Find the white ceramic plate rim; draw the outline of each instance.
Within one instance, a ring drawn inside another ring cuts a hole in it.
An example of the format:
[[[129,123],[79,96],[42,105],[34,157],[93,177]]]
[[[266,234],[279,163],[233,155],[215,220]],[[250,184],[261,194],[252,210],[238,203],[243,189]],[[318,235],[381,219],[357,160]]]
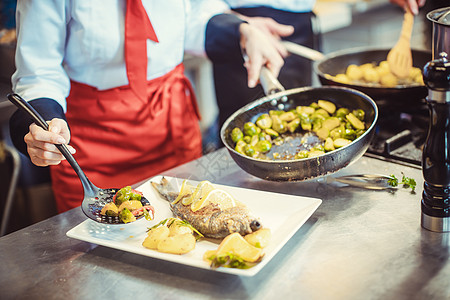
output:
[[[148,199],[155,209],[155,219],[151,221],[143,219],[128,224],[112,225],[101,224],[89,219],[76,226],[67,232],[68,237],[95,244],[154,258],[199,268],[211,270],[208,263],[203,260],[203,255],[206,250],[216,250],[219,242],[207,239],[198,241],[194,250],[184,255],[178,255],[163,253],[143,247],[142,243],[146,236],[147,228],[157,224],[162,220],[173,216],[167,201],[163,200],[151,186],[150,181],[159,182],[163,176],[156,176],[136,188]],[[254,190],[223,185],[212,183],[216,187],[225,190],[237,200],[247,205],[252,213],[259,218],[264,227],[270,228],[272,235],[271,242],[264,250],[265,255],[260,263],[249,269],[216,268],[214,271],[244,276],[253,276],[259,272],[276,254],[281,249],[322,203],[322,199]],[[174,186],[180,187],[183,179],[165,176]],[[189,180],[191,184],[196,185],[199,181]]]

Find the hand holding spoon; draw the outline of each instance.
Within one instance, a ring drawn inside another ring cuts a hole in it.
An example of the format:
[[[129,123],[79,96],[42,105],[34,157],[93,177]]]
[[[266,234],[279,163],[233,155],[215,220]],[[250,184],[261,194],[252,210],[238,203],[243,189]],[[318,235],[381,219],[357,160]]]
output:
[[[113,188],[103,189],[99,188],[92,183],[90,181],[82,170],[77,162],[69,151],[65,144],[58,144],[55,145],[62,154],[67,160],[78,176],[82,184],[84,192],[84,197],[81,206],[82,210],[87,217],[97,222],[105,224],[124,224],[118,217],[112,217],[99,214],[105,204],[113,201],[113,197],[120,188]],[[8,99],[20,109],[29,114],[37,124],[47,131],[48,129],[48,124],[38,112],[26,101],[17,94],[8,94]],[[143,206],[150,205],[149,201],[145,197],[141,197],[141,202]]]

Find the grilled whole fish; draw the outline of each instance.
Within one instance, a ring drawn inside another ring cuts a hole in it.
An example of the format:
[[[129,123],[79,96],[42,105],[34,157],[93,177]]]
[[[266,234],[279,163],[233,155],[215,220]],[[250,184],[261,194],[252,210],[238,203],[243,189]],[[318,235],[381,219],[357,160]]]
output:
[[[155,182],[151,182],[152,185],[161,196],[163,198],[169,202],[171,210],[175,216],[190,223],[195,228],[206,237],[221,239],[234,232],[238,232],[242,235],[249,234],[261,228],[262,226],[258,219],[252,216],[246,206],[242,204],[223,210],[216,205],[211,203],[195,212],[191,210],[190,205],[183,205],[181,200],[173,204],[179,193],[169,182],[164,176],[159,183]]]

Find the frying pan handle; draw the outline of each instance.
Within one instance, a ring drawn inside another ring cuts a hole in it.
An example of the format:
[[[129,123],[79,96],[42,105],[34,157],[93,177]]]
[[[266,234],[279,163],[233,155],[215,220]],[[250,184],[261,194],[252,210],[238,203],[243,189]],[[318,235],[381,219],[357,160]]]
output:
[[[20,109],[27,113],[36,123],[38,125],[47,131],[49,127],[47,123],[43,118],[30,104],[17,94],[12,93],[7,95],[8,99],[15,105]],[[90,182],[70,152],[65,144],[54,144],[57,148],[67,160],[72,167],[75,171],[80,179],[86,191],[91,191],[95,190],[95,186]]]
[[[270,95],[279,92],[286,90],[284,88],[274,75],[271,72],[267,67],[263,66],[260,73],[260,82],[266,95]]]
[[[282,41],[281,43],[285,46],[286,50],[292,54],[298,55],[311,60],[314,61],[319,61],[324,59],[325,55],[320,52],[315,50],[295,43],[288,41]]]

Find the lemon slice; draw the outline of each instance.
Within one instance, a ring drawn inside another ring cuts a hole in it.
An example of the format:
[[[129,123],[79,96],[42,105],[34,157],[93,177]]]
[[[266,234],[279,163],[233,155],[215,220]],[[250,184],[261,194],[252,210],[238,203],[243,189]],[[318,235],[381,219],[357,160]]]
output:
[[[214,186],[209,181],[205,180],[199,183],[192,194],[192,196],[183,198],[182,203],[182,204],[187,205],[189,205],[196,201],[205,197],[208,193],[214,189]]]
[[[216,255],[226,254],[230,252],[240,257],[246,261],[251,262],[255,262],[260,259],[263,253],[261,248],[257,248],[248,243],[239,233],[235,232],[225,237],[219,246],[217,250]]]
[[[183,181],[181,187],[180,192],[177,197],[172,204],[176,204],[178,202],[184,197],[187,195],[192,194],[195,189],[194,185],[193,187],[186,179],[184,180]],[[188,198],[190,197],[185,197]],[[184,199],[183,200],[184,202]]]
[[[225,191],[221,189],[215,189],[211,191],[203,198],[198,200],[194,200],[194,201],[191,205],[191,210],[195,212],[196,211],[202,208],[211,203],[217,204],[222,210],[228,209],[232,207],[236,206],[236,202],[232,196]]]

